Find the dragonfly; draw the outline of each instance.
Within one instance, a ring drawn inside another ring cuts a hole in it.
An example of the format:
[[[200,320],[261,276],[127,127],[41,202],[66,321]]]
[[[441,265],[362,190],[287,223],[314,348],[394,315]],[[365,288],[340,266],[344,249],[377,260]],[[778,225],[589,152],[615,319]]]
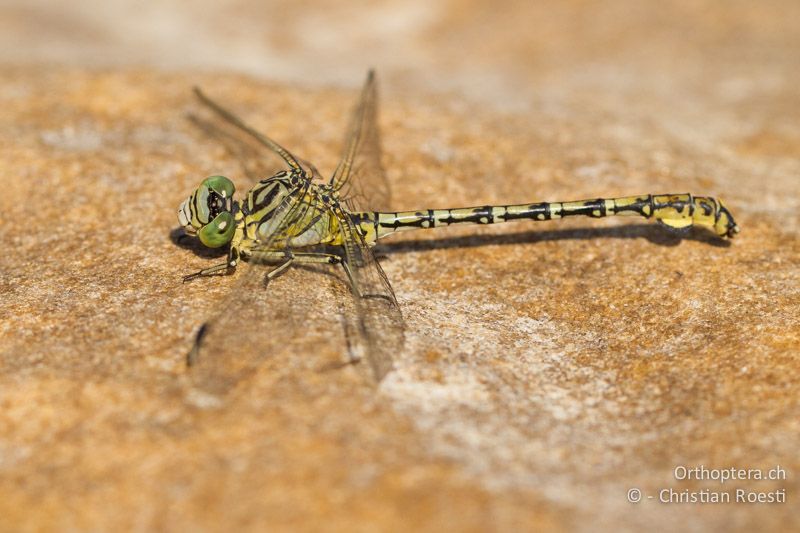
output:
[[[298,157],[195,88],[196,97],[214,119],[191,118],[200,127],[227,146],[239,158],[247,174],[259,180],[240,200],[235,199],[235,185],[228,177],[217,175],[207,177],[178,208],[178,219],[185,232],[210,248],[227,248],[226,260],[183,277],[185,281],[233,273],[241,262],[270,265],[269,271],[251,267],[220,308],[221,312],[201,326],[186,361],[191,367],[212,356],[203,346],[208,332],[218,329],[222,340],[233,336],[244,321],[237,317],[264,286],[253,281],[264,275],[266,284],[294,265],[332,265],[340,269],[352,295],[350,331],[358,348],[350,359],[355,362],[365,358],[375,380],[380,382],[393,367],[394,355],[404,346],[404,320],[393,289],[372,248],[379,240],[398,232],[458,225],[486,225],[523,220],[546,221],[577,216],[596,218],[612,216],[636,216],[654,220],[669,229],[685,233],[692,226],[705,226],[722,238],[733,238],[740,230],[728,208],[718,198],[688,194],[648,194],[558,202],[530,202],[521,204],[394,211],[389,210],[390,189],[381,164],[380,138],[377,123],[377,86],[374,71],[369,71],[349,126],[341,159],[329,181],[322,180],[313,165]],[[285,168],[270,175],[262,163],[264,152],[278,156]],[[294,298],[290,294],[273,303],[278,309],[281,302]],[[269,328],[265,323],[260,334]]]

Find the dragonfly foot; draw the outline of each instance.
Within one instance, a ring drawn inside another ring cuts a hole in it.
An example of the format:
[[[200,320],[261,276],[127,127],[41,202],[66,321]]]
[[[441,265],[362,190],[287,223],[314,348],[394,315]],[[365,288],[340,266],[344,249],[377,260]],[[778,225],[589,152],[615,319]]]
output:
[[[191,281],[200,277],[219,275],[224,274],[231,274],[235,270],[236,262],[234,261],[224,263],[184,276],[182,277],[183,283]]]
[[[183,276],[182,280],[184,284],[199,277],[202,275],[201,272],[197,272],[192,274]]]

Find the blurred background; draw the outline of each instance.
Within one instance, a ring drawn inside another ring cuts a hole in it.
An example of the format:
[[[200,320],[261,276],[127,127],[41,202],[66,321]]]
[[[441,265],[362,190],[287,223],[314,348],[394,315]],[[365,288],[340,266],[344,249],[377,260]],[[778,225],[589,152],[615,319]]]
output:
[[[576,147],[576,161],[566,163],[565,183],[590,184],[602,175],[606,182],[579,194],[624,194],[636,187],[630,168],[652,176],[665,175],[663,182],[644,180],[646,189],[695,188],[694,179],[700,177],[700,188],[740,205],[758,187],[760,199],[748,208],[780,215],[794,228],[800,219],[800,199],[784,192],[792,184],[800,145],[800,1],[775,0],[558,1],[394,0],[330,2],[221,0],[142,2],[119,0],[87,2],[3,0],[0,4],[0,64],[88,69],[144,68],[171,74],[192,72],[186,81],[208,87],[218,75],[239,74],[296,87],[358,89],[368,68],[377,68],[383,101],[397,96],[420,111],[424,105],[491,120],[515,136],[526,130]],[[432,135],[422,148],[442,155],[444,143]],[[725,161],[735,167],[724,176],[713,165]],[[552,179],[556,192],[538,189],[552,199],[565,187]],[[587,158],[582,151],[588,148],[595,154]],[[510,201],[506,194],[491,201]],[[733,178],[739,187],[724,185]]]
[[[0,5],[0,60],[11,62],[101,67],[139,65],[169,69],[207,69],[214,72],[236,71],[275,80],[313,85],[328,84],[358,86],[368,65],[377,68],[387,87],[428,91],[453,91],[499,107],[523,107],[542,97],[553,106],[574,95],[575,86],[601,92],[612,87],[622,100],[645,92],[648,99],[667,96],[676,86],[713,91],[722,106],[750,98],[768,100],[788,97],[784,76],[797,76],[800,54],[792,54],[792,65],[781,51],[800,50],[800,3],[792,1],[700,0],[640,1],[635,0],[587,1],[390,0],[334,2],[221,0],[141,2],[135,1],[73,2],[45,0],[4,0]]]

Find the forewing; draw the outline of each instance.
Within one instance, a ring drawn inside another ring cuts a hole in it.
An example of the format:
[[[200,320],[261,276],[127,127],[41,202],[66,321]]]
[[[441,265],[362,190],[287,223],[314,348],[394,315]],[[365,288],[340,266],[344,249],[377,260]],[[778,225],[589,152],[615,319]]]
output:
[[[350,218],[343,214],[341,228],[345,253],[345,265],[350,277],[356,313],[354,317],[349,317],[351,324],[350,331],[357,333],[355,341],[358,351],[363,352],[371,368],[374,377],[378,382],[392,369],[394,354],[402,349],[404,342],[404,321],[391,286],[382,268]]]
[[[380,136],[377,123],[378,107],[378,99],[376,81],[374,71],[369,71],[360,99],[353,113],[346,138],[343,156],[331,180],[331,185],[339,192],[349,209],[355,210],[358,205],[376,211],[387,211],[390,206],[390,189],[381,164]]]
[[[354,317],[349,317],[351,324],[350,331],[356,334],[354,340],[358,350],[364,353],[376,380],[380,381],[393,367],[393,355],[402,348],[404,341],[404,324],[401,312],[388,279],[373,253],[352,221],[345,213],[339,213],[346,267],[350,278],[356,312]],[[345,143],[344,153],[331,181],[331,186],[338,191],[347,209],[352,212],[363,211],[389,211],[390,197],[389,186],[382,167],[379,132],[377,124],[377,89],[374,71],[370,71],[352,117]]]
[[[190,361],[189,376],[194,389],[215,396],[225,395],[242,380],[254,374],[258,367],[277,357],[284,362],[293,358],[282,358],[279,354],[289,351],[298,339],[298,328],[312,320],[311,315],[316,306],[312,305],[315,296],[311,290],[298,291],[298,284],[280,278],[267,282],[267,273],[281,263],[282,242],[297,229],[295,221],[318,214],[319,207],[300,201],[284,207],[286,215],[269,240],[261,244],[248,260],[248,264],[239,266],[238,278],[222,302],[215,305],[216,313],[202,326],[194,347],[189,355]],[[313,288],[326,285],[307,281],[302,286]],[[314,275],[310,272],[299,272],[305,276]]]
[[[238,158],[248,176],[257,180],[271,175],[270,169],[275,167],[270,161],[276,154],[290,167],[294,169],[305,168],[309,174],[315,174],[315,169],[310,165],[300,165],[302,160],[296,157],[274,140],[252,128],[236,115],[209,97],[197,87],[193,90],[199,101],[209,113],[203,117],[196,115],[190,115],[190,119],[207,133],[224,144],[231,153]]]
[[[228,153],[236,159],[245,175],[249,178],[249,182],[253,183],[276,173],[282,166],[274,156],[274,153],[238,132],[219,119],[190,114],[189,120],[211,138],[223,145]]]
[[[289,207],[290,212],[268,243],[263,243],[222,304],[216,308],[221,310],[202,327],[193,351],[194,362],[191,374],[193,383],[204,391],[216,394],[226,393],[264,361],[264,355],[277,353],[297,339],[298,323],[308,322],[308,313],[321,306],[303,305],[302,300],[308,297],[308,290],[291,291],[290,286],[273,281],[269,296],[264,295],[266,274],[271,268],[263,268],[260,263],[276,266],[272,252],[280,249],[276,244],[295,229],[292,221],[322,214],[320,206],[299,202]],[[340,221],[346,267],[351,283],[355,314],[345,313],[347,330],[353,334],[351,349],[365,353],[376,380],[380,380],[392,367],[393,354],[402,348],[404,323],[395,296],[383,270],[350,218],[343,212],[335,212]],[[376,123],[377,101],[374,73],[370,72],[350,126],[344,156],[331,181],[350,211],[362,210],[359,206],[368,206],[373,210],[388,210],[389,188],[380,163],[380,145]],[[263,177],[263,148],[278,154],[292,167],[301,168],[300,161],[276,143],[257,132],[197,90],[198,98],[213,112],[214,120],[197,119],[197,124],[224,143],[242,161],[247,173],[257,178]]]

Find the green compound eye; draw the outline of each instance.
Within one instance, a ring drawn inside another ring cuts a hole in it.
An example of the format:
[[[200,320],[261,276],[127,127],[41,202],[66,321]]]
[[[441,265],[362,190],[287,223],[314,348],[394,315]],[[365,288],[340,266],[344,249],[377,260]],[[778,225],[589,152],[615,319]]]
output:
[[[218,176],[211,176],[207,178],[202,182],[201,187],[206,187],[215,192],[224,198],[231,198],[235,191],[235,187],[232,181],[226,177],[217,175]]]
[[[198,231],[198,237],[204,245],[210,248],[217,248],[223,246],[229,242],[232,238],[236,228],[233,214],[227,211],[219,214],[213,220]]]

